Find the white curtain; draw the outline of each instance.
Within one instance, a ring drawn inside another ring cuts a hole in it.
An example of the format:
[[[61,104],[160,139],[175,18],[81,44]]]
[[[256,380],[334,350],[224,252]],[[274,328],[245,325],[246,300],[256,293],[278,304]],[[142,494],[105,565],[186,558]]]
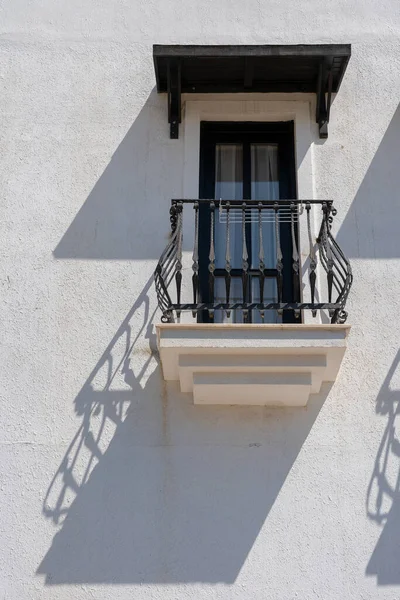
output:
[[[215,164],[216,168],[215,181],[215,198],[226,200],[243,200],[243,148],[241,144],[217,144],[216,149]],[[251,144],[251,200],[272,200],[279,199],[278,155],[277,145],[269,144]],[[242,228],[241,219],[238,212],[230,225],[230,256],[231,268],[242,269]],[[267,268],[276,268],[276,250],[275,227],[273,222],[264,222],[262,226],[263,234],[264,260]],[[217,210],[215,216],[215,239],[216,267],[223,269],[226,263],[226,223],[219,223]],[[258,211],[254,210],[254,222],[251,226],[251,250],[252,262],[251,267],[258,269],[259,263],[259,234]],[[266,279],[264,289],[264,302],[276,301],[276,281],[272,279]],[[241,279],[231,278],[231,302],[242,299]],[[215,301],[226,301],[225,290],[225,282],[223,278],[216,278],[215,285]],[[257,301],[259,297],[259,283],[258,278],[254,278],[251,284],[253,301]],[[265,315],[265,322],[277,322],[277,316],[276,311],[267,311]],[[242,322],[242,311],[231,312],[230,322]],[[229,321],[223,311],[216,311],[215,318],[216,322]],[[260,320],[259,316],[253,311],[253,321]]]
[[[215,199],[232,200],[239,200],[243,199],[243,148],[241,144],[218,144],[216,147],[216,154]],[[230,223],[230,244],[231,268],[241,268],[242,264],[242,252],[241,227],[239,223]],[[226,225],[218,222],[218,214],[216,213],[215,237],[216,251],[216,268],[225,268],[226,240]]]
[[[278,156],[278,150],[277,145],[267,144],[251,144],[251,196],[252,200],[279,200]],[[275,268],[276,264],[276,250],[275,227],[273,222],[266,222],[262,224],[263,243],[266,268]],[[257,268],[259,263],[259,244],[258,223],[252,223],[252,268]]]

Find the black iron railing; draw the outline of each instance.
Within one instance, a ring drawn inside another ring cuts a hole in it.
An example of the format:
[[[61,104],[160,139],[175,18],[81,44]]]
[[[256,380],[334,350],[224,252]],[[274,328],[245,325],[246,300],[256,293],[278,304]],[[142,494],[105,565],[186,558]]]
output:
[[[352,274],[349,262],[331,234],[331,225],[336,212],[331,201],[312,200],[308,201],[289,200],[269,201],[231,200],[185,200],[172,200],[170,211],[171,236],[168,244],[162,254],[155,270],[155,285],[163,322],[179,321],[182,311],[191,311],[194,317],[208,315],[208,320],[213,320],[215,311],[222,311],[229,317],[232,311],[239,311],[244,322],[248,322],[250,313],[257,310],[263,322],[265,311],[276,311],[281,316],[288,310],[298,318],[303,310],[311,310],[314,318],[319,310],[327,310],[332,323],[344,323],[348,317],[344,307],[352,284]],[[191,260],[191,274],[192,302],[182,298],[183,286],[183,210],[185,205],[192,205],[194,216],[193,250]],[[270,222],[269,231],[274,233],[274,269],[266,267],[264,222]],[[241,261],[240,269],[232,267],[231,234],[234,224],[239,225]],[[225,252],[223,269],[216,267],[216,235],[223,235]],[[250,222],[257,239],[257,256],[249,263],[249,243],[247,233]],[[265,281],[272,276],[276,281],[276,302],[266,302]],[[300,259],[299,230],[308,237],[308,256],[303,266]],[[217,275],[224,280],[225,301],[215,301],[215,281]],[[232,300],[231,286],[233,276],[241,278],[241,301]],[[299,296],[305,269],[309,284],[309,302],[302,302]],[[256,271],[258,281],[256,301],[249,300],[249,280]],[[318,237],[313,236],[311,211],[320,221]],[[286,297],[288,293],[284,286],[285,277],[291,280],[291,298]],[[290,246],[282,246],[283,231],[290,240]],[[324,272],[323,279],[317,287],[317,271]],[[217,218],[219,225],[216,229]]]

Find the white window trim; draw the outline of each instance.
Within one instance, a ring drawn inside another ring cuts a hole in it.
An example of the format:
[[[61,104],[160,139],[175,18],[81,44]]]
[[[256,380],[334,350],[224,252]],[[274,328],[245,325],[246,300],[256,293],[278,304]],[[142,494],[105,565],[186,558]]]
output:
[[[295,153],[297,194],[299,199],[314,199],[313,157],[312,148],[316,133],[312,130],[314,124],[311,116],[315,110],[315,98],[311,95],[271,95],[267,100],[264,95],[252,94],[250,100],[248,94],[211,94],[202,96],[196,95],[183,95],[183,124],[184,155],[183,198],[197,198],[199,191],[200,131],[200,121],[253,121],[268,122],[293,120],[295,133]],[[300,220],[299,236],[302,271],[302,298],[305,302],[310,299],[310,289],[307,271],[305,265],[309,252],[309,245],[306,218]],[[321,315],[313,318],[310,311],[303,311],[303,323],[321,323]],[[320,220],[313,215],[312,225],[315,237]],[[319,268],[316,274],[319,282],[323,281]],[[323,293],[324,289],[319,289]]]

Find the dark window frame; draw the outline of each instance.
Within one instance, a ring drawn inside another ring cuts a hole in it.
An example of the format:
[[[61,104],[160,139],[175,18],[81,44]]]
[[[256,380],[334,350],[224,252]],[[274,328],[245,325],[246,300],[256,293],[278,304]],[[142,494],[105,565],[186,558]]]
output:
[[[218,143],[234,143],[243,144],[243,200],[251,199],[251,174],[250,145],[256,143],[278,144],[278,167],[280,195],[280,199],[297,199],[297,194],[294,137],[294,122],[217,122],[201,121],[200,126],[200,162],[199,199],[214,199],[215,193],[215,148]],[[202,205],[199,216],[199,228],[200,233],[199,254],[200,295],[202,302],[213,302],[209,297],[208,280],[208,257],[210,241],[210,211],[208,206]],[[283,302],[292,302],[300,300],[300,291],[292,275],[292,244],[290,226],[286,224],[280,224],[280,235],[283,258]],[[295,317],[293,311],[283,311],[283,322],[300,322]],[[247,245],[250,253],[250,226],[246,230]],[[222,277],[225,273],[224,269],[218,269],[214,272],[216,277]],[[204,322],[208,320],[208,313],[199,314],[199,320]],[[269,269],[268,277],[276,278],[276,269]],[[257,276],[258,270],[249,270],[249,275]],[[232,270],[232,276],[238,276],[240,272]],[[298,239],[297,225],[295,235]],[[248,261],[251,265],[251,256]]]

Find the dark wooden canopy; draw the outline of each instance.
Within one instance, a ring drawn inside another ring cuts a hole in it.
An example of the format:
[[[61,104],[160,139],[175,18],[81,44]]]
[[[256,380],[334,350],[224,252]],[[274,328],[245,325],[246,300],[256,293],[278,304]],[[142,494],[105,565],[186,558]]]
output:
[[[153,54],[157,87],[157,92],[168,92],[169,121],[171,125],[171,137],[177,138],[180,118],[181,93],[281,92],[317,93],[317,112],[316,119],[319,124],[321,137],[327,137],[327,127],[331,98],[331,94],[338,91],[351,54],[351,46],[346,44],[322,45],[263,45],[249,46],[245,45],[231,46],[153,45]]]

